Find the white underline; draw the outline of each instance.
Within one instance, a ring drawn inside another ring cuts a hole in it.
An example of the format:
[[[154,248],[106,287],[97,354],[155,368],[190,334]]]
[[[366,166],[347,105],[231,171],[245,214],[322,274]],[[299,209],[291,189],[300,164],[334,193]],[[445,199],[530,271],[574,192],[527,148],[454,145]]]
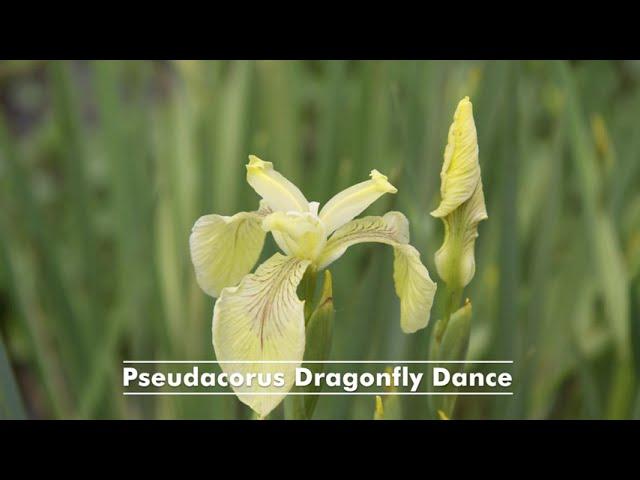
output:
[[[193,364],[197,363],[204,364],[260,364],[264,363],[271,364],[313,364],[317,363],[322,364],[432,364],[443,363],[455,364],[459,363],[498,364],[513,364],[514,360],[451,360],[447,361],[433,360],[306,360],[302,361],[298,360],[291,361],[283,360],[276,360],[272,361],[266,360],[242,360],[232,361],[196,360],[123,360],[123,364]]]
[[[378,395],[382,396],[393,395],[446,395],[513,395],[513,392],[318,392],[314,393],[300,392],[291,392],[287,393],[273,392],[246,392],[239,395],[260,395],[264,396],[277,395],[329,395]],[[172,396],[177,395],[181,395],[185,396],[190,395],[238,395],[234,392],[123,392],[123,395],[128,396],[168,395]]]

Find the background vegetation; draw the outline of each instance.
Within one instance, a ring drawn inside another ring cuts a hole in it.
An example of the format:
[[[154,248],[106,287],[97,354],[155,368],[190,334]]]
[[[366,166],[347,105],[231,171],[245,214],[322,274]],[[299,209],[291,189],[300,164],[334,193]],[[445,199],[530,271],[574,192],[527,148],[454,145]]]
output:
[[[442,224],[428,215],[439,200],[439,174],[447,131],[458,99],[469,94],[474,105],[489,220],[480,224],[476,275],[466,294],[475,305],[469,359],[514,359],[515,397],[460,397],[456,418],[599,418],[640,417],[640,263],[640,64],[633,62],[215,62],[0,62],[0,417],[61,418],[249,418],[249,411],[233,397],[122,397],[121,374],[122,359],[213,359],[209,328],[213,303],[197,286],[189,257],[188,236],[195,219],[208,212],[227,214],[257,206],[257,197],[244,180],[244,165],[250,152],[272,162],[314,199],[322,202],[343,188],[366,178],[372,167],[387,173],[400,192],[378,202],[368,212],[380,214],[392,208],[405,212],[411,221],[412,239],[436,281],[433,255],[442,241]],[[332,359],[427,359],[429,329],[408,337],[401,332],[392,278],[392,250],[379,244],[355,247],[333,267],[336,314]],[[375,403],[372,397],[320,397],[315,418],[372,418]],[[399,411],[404,418],[428,417],[425,399],[402,398]],[[276,251],[270,239],[263,259]]]

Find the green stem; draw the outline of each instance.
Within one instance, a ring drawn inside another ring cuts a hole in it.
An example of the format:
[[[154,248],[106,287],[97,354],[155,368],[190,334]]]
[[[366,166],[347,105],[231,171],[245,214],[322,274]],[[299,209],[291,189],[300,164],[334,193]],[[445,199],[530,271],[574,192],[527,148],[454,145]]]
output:
[[[446,330],[452,314],[458,309],[462,298],[463,289],[461,288],[452,289],[447,286],[445,292],[446,297],[444,307],[444,313],[440,320],[437,323],[435,327],[435,339],[439,345]]]
[[[444,294],[445,298],[442,308],[442,314],[434,326],[433,335],[430,346],[429,356],[430,360],[441,360],[441,354],[440,349],[443,338],[449,324],[452,315],[456,310],[457,305],[459,305],[462,294],[462,289],[453,289],[445,284]],[[429,407],[431,411],[432,419],[436,419],[441,418],[438,411],[443,409],[442,404],[442,398],[432,397],[429,401]]]

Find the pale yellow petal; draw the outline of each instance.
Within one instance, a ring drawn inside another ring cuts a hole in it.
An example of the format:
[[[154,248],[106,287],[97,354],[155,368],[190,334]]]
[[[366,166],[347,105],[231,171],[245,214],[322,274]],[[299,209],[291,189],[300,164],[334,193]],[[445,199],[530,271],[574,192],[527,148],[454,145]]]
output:
[[[397,189],[387,181],[387,177],[376,170],[372,170],[370,174],[371,180],[365,181],[348,188],[336,195],[326,203],[319,213],[319,217],[324,223],[327,228],[327,236],[357,216],[385,193],[396,193]]]
[[[413,333],[427,326],[437,286],[431,279],[427,270],[420,260],[420,254],[413,246],[406,244],[399,244],[394,247],[394,278],[395,288],[401,304],[401,328],[406,333]]]
[[[305,347],[304,302],[298,299],[296,289],[310,261],[275,254],[258,268],[255,274],[246,275],[238,286],[224,289],[214,308],[212,331],[213,344],[218,362],[248,362],[244,363],[221,363],[222,370],[229,374],[237,372],[244,375],[252,373],[262,375],[264,380],[269,373],[275,382],[275,374],[281,371],[284,375],[284,386],[259,386],[257,376],[252,385],[245,385],[233,388],[239,399],[263,417],[270,413],[282,400],[293,385],[295,370],[302,361]],[[259,363],[264,361],[290,361],[293,363]]]
[[[435,261],[439,276],[452,288],[463,288],[470,282],[475,273],[475,241],[478,236],[478,226],[479,222],[488,218],[484,199],[482,182],[480,181],[469,200],[465,202],[458,208],[442,219],[445,227],[444,241],[441,247],[435,254]]]
[[[241,212],[230,217],[212,214],[201,217],[194,224],[190,238],[190,248],[191,258],[196,274],[198,285],[208,294],[217,298],[224,287],[236,285],[254,266],[262,250],[266,234],[261,226],[264,217],[268,210],[262,209],[256,212]]]
[[[431,279],[426,268],[421,262],[419,252],[409,244],[409,231],[408,220],[401,212],[390,212],[382,217],[366,217],[349,222],[338,230],[329,240],[318,262],[320,268],[324,268],[344,254],[347,248],[353,245],[365,242],[375,242],[391,245],[394,249],[394,279],[396,291],[401,303],[401,328],[406,333],[412,333],[424,327],[428,324],[431,309],[437,286]]]
[[[350,246],[361,243],[370,242],[385,243],[391,245],[409,242],[409,223],[402,212],[392,211],[382,217],[374,216],[365,217],[354,220],[346,224],[333,234],[327,243],[318,261],[319,268],[324,268],[341,257]]]
[[[286,254],[314,261],[323,249],[326,242],[326,237],[324,225],[317,216],[311,213],[287,212],[275,212],[265,217],[263,221],[262,226],[264,230],[272,232],[274,238],[279,246]]]
[[[441,202],[437,209],[430,213],[435,217],[444,217],[471,197],[480,179],[480,171],[476,128],[474,122],[472,105],[467,96],[459,102],[454,115],[454,119],[449,131],[448,143],[445,149],[443,166],[441,172]]]
[[[309,211],[309,203],[298,187],[274,169],[272,162],[266,162],[253,155],[249,155],[249,162],[246,166],[247,170],[247,181],[254,189],[267,203],[273,211],[294,211],[305,212]]]

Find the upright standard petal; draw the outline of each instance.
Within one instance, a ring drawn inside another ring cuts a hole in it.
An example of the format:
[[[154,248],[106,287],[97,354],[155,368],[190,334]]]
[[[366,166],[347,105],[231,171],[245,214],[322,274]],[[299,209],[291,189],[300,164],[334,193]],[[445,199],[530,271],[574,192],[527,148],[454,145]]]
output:
[[[263,219],[271,210],[264,206],[257,212],[241,212],[230,217],[213,214],[200,217],[194,224],[190,238],[190,253],[198,284],[206,293],[217,298],[224,287],[236,285],[253,268],[262,250],[266,234],[261,226]]]
[[[475,241],[478,236],[478,226],[479,222],[488,218],[484,198],[482,183],[480,180],[470,199],[442,219],[445,227],[445,233],[443,245],[435,254],[435,261],[439,276],[452,288],[463,288],[471,281],[475,272],[475,257],[474,253]]]
[[[218,361],[231,363],[221,363],[221,369],[230,375],[237,372],[247,378],[253,374],[253,384],[233,388],[239,399],[263,417],[270,413],[282,400],[293,385],[295,378],[295,369],[302,363],[305,345],[304,302],[298,299],[296,289],[310,261],[276,254],[258,268],[255,274],[246,275],[238,286],[224,289],[214,308],[212,331],[213,344]],[[275,381],[275,373],[284,373],[284,386],[278,387]],[[269,375],[273,381],[271,385],[263,386],[259,382],[265,382]],[[287,363],[261,363],[266,361],[291,362]]]
[[[401,212],[390,212],[381,217],[366,217],[351,221],[335,232],[328,242],[318,261],[320,268],[324,268],[344,254],[348,247],[362,242],[376,242],[391,245],[394,249],[394,279],[396,292],[401,301],[401,328],[406,333],[412,333],[427,326],[437,286],[431,279],[426,268],[421,262],[419,252],[409,244],[409,233],[408,220]]]
[[[365,181],[348,188],[336,195],[326,203],[319,213],[320,218],[326,226],[327,235],[329,235],[364,211],[370,205],[385,193],[396,193],[397,189],[388,181],[386,176],[374,169],[370,174],[371,180]]]
[[[274,169],[272,162],[266,162],[253,155],[249,155],[249,162],[246,166],[247,170],[247,181],[251,186],[267,203],[273,211],[282,211],[287,212],[292,211],[305,212],[309,211],[309,205],[307,200],[299,189],[290,181]]]
[[[459,102],[448,135],[448,143],[445,149],[443,166],[441,172],[441,202],[437,209],[430,213],[435,217],[444,217],[471,197],[480,179],[480,169],[478,155],[477,133],[474,121],[472,105],[467,96]]]

